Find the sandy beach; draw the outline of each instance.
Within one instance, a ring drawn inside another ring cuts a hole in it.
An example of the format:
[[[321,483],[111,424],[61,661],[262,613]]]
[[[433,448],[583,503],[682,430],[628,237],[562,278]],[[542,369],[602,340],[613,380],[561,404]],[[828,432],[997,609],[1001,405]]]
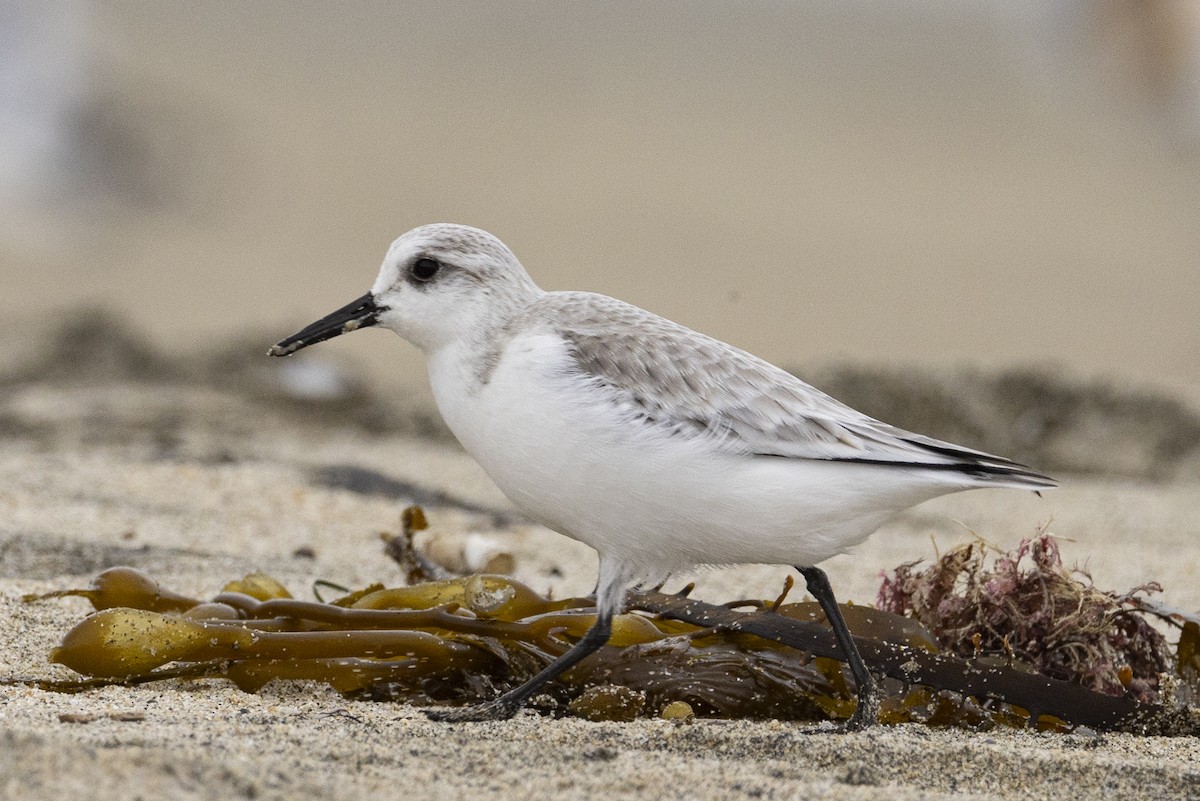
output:
[[[654,719],[621,724],[549,719],[527,711],[511,722],[454,726],[430,723],[413,706],[347,701],[323,685],[277,683],[252,696],[217,680],[59,694],[23,686],[0,686],[0,796],[18,800],[86,793],[91,798],[145,797],[200,798],[354,798],[400,791],[411,798],[641,798],[992,798],[1194,798],[1200,790],[1200,739],[1082,733],[1055,735],[1000,730],[980,733],[905,725],[843,735],[818,726],[767,722],[698,721],[687,726]],[[433,534],[485,533],[497,537],[514,556],[517,578],[560,596],[589,591],[596,562],[589,549],[523,520],[456,445],[437,433],[422,433],[401,409],[362,424],[376,398],[305,403],[270,383],[275,361],[257,379],[223,384],[196,380],[202,358],[162,372],[151,347],[110,328],[89,357],[95,370],[43,361],[3,383],[0,422],[7,434],[0,449],[0,669],[4,677],[66,678],[71,671],[47,663],[48,650],[90,607],[80,598],[21,603],[22,594],[82,586],[105,567],[123,563],[145,569],[173,589],[205,598],[248,571],[265,570],[307,599],[316,578],[353,586],[399,582],[397,567],[382,556],[378,532],[397,529],[399,509],[415,500],[427,506]],[[1085,563],[1100,587],[1122,589],[1155,579],[1167,588],[1160,600],[1187,609],[1200,608],[1196,564],[1178,554],[1200,535],[1194,509],[1196,483],[1081,474],[1044,497],[1006,491],[967,493],[920,506],[889,524],[855,553],[829,561],[828,570],[842,598],[872,602],[882,570],[970,538],[973,532],[1004,548],[1046,524],[1062,537],[1066,560]],[[670,586],[695,578],[698,597],[714,601],[776,594],[786,569],[753,566],[680,577]]]
[[[487,535],[511,555],[516,578],[557,597],[589,593],[595,579],[595,553],[522,518],[451,438],[432,407],[419,352],[375,329],[279,361],[263,355],[270,344],[366,291],[389,241],[412,226],[444,219],[488,228],[510,244],[543,287],[609,293],[764,356],[855,407],[896,425],[1025,461],[1063,481],[1054,492],[976,491],[925,503],[890,522],[859,549],[824,564],[840,600],[873,603],[882,572],[979,537],[1003,550],[1046,528],[1059,537],[1063,558],[1115,592],[1156,580],[1164,605],[1200,612],[1200,329],[1194,319],[1200,288],[1200,105],[1182,52],[1155,50],[1169,17],[1137,18],[1137,9],[1194,14],[1186,0],[1149,3],[553,3],[288,2],[171,4],[119,0],[103,3],[15,3],[1,61],[0,135],[0,501],[0,678],[55,679],[73,675],[46,657],[90,607],[78,597],[22,603],[22,595],[86,586],[105,567],[131,564],[183,594],[210,598],[228,581],[262,569],[308,600],[318,579],[353,587],[402,580],[379,543],[411,502],[425,507],[435,542]],[[502,724],[434,725],[411,705],[349,701],[318,684],[272,684],[256,695],[208,680],[66,694],[0,684],[0,800],[48,799],[585,799],[1200,799],[1200,739],[879,726],[857,735],[783,722],[597,723],[524,714]],[[707,601],[777,596],[788,569],[752,565],[673,578]]]

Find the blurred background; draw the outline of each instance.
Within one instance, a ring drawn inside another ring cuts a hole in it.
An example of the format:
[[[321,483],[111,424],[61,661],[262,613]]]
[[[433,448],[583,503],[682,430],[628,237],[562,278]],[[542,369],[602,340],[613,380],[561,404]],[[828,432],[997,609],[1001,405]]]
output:
[[[1,1],[0,22],[0,333],[10,349],[31,346],[25,332],[88,307],[110,309],[171,353],[220,348],[237,339],[259,349],[368,290],[389,241],[422,222],[455,221],[487,228],[507,242],[546,289],[592,289],[621,297],[793,368],[840,362],[898,365],[1047,366],[1075,375],[1195,391],[1200,381],[1200,4],[1192,0],[902,0],[611,2],[146,2]],[[386,332],[370,331],[322,345],[322,356],[358,366],[396,396],[427,399],[419,354]]]

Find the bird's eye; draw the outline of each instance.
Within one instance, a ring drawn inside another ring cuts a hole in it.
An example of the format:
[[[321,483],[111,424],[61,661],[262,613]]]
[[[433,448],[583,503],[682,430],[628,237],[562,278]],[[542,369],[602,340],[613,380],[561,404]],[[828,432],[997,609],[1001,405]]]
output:
[[[411,268],[411,273],[414,279],[422,282],[431,280],[441,269],[441,264],[436,260],[429,258],[420,258],[414,262]]]

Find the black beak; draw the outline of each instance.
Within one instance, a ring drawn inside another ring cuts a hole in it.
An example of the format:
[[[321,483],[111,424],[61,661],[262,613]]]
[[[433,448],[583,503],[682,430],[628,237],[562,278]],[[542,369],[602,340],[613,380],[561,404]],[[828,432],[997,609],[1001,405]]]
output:
[[[280,357],[289,355],[308,346],[358,329],[375,325],[382,310],[378,307],[372,294],[368,293],[347,305],[311,324],[295,334],[279,342],[268,350],[268,355]]]

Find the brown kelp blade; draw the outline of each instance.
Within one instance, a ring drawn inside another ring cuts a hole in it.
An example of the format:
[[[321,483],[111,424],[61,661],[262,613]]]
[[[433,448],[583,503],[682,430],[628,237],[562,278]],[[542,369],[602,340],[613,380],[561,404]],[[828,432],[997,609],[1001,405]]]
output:
[[[163,598],[180,598],[140,571],[124,568],[104,573],[84,595],[100,610],[67,633],[53,658],[83,674],[119,685],[182,676],[223,677],[252,692],[272,680],[318,680],[354,697],[407,700],[416,703],[472,703],[523,681],[569,648],[591,625],[596,611],[590,599],[548,600],[523,584],[502,576],[472,576],[354,594],[349,604],[302,601],[285,597],[281,586],[264,601],[240,591],[224,591],[211,601],[163,611]],[[830,630],[817,621],[813,605],[746,602],[717,606],[677,595],[651,593],[631,599],[632,611],[616,618],[612,643],[568,673],[550,691],[557,709],[595,717],[653,714],[680,703],[702,716],[816,720],[848,717],[855,699]],[[934,653],[933,636],[905,618],[850,604],[843,609],[865,660],[872,671],[892,678],[883,720],[980,727],[994,725],[1087,726],[1100,730],[1195,732],[1198,725],[1168,708],[1104,694],[1004,665]],[[97,685],[93,678],[72,682],[34,681],[38,686],[73,691]],[[241,589],[278,586],[257,578],[232,585]],[[752,606],[757,611],[741,612],[729,606]]]

